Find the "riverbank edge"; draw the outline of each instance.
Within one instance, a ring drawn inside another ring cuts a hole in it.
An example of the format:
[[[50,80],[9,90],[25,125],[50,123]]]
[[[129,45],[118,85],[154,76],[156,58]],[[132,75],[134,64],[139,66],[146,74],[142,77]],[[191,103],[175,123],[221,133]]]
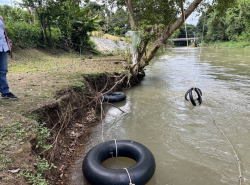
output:
[[[8,157],[4,156],[2,152],[0,158],[2,163],[0,166],[0,184],[17,184],[21,185],[30,184],[45,184],[47,180],[51,184],[65,184],[68,175],[67,170],[69,170],[77,147],[84,145],[76,142],[86,139],[91,132],[91,128],[99,123],[100,119],[100,94],[110,90],[121,90],[140,82],[129,78],[129,71],[125,72],[107,72],[101,71],[94,74],[87,74],[82,73],[80,77],[72,84],[68,85],[61,85],[53,84],[54,92],[51,92],[53,98],[49,98],[41,104],[38,101],[35,107],[32,102],[28,107],[23,107],[22,110],[17,110],[23,102],[18,103],[14,102],[0,101],[1,106],[0,125],[4,126],[10,121],[10,126],[7,134],[15,129],[16,133],[12,135],[18,134],[18,144],[13,150],[9,152]],[[123,60],[117,60],[114,56],[110,62],[114,65],[120,65],[125,69],[127,64],[123,64]],[[56,151],[51,152],[52,149],[48,149],[56,138]],[[13,110],[13,112],[9,111],[6,112],[1,108],[6,106]],[[28,93],[23,96],[28,97],[27,100],[21,99],[21,101],[26,101],[27,105],[30,101]],[[45,139],[45,143],[37,144]],[[36,84],[32,84],[32,87],[35,88]],[[5,144],[5,141],[1,141],[1,144]],[[2,132],[0,135],[2,140]],[[86,59],[84,61],[91,61]],[[41,98],[48,98],[44,96]],[[10,108],[16,106],[14,109]]]
[[[53,153],[49,151],[43,154],[48,158],[50,162],[54,164],[58,168],[51,168],[50,172],[44,174],[44,178],[51,184],[68,184],[68,179],[70,176],[72,170],[72,165],[79,156],[78,152],[81,147],[81,151],[89,141],[89,137],[93,129],[100,124],[101,118],[101,105],[102,95],[99,91],[107,92],[111,90],[114,91],[120,91],[129,88],[128,83],[132,86],[138,84],[140,81],[128,78],[127,74],[114,74],[106,74],[91,75],[83,75],[84,82],[86,85],[86,89],[79,91],[79,89],[66,88],[54,93],[59,101],[48,104],[43,107],[31,112],[33,114],[39,115],[40,120],[36,120],[41,123],[46,123],[46,128],[52,129],[58,122],[60,120],[68,122],[62,133],[60,133],[60,125],[57,129],[53,136],[60,134],[58,141],[58,145]],[[36,137],[31,141],[33,150],[38,154],[44,151],[35,149]],[[60,117],[56,115],[60,109]],[[49,138],[48,142],[53,142]],[[78,102],[74,100],[78,98]]]
[[[216,41],[218,42],[205,43],[201,44],[205,47],[218,48],[229,48],[227,49],[235,48],[250,49],[250,41],[246,41],[236,42],[232,41],[222,42]]]

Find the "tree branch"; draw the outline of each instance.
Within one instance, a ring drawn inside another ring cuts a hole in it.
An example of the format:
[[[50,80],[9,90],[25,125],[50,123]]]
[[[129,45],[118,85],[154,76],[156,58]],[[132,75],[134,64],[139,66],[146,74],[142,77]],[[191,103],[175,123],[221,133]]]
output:
[[[136,27],[136,23],[134,17],[134,11],[133,7],[132,0],[125,0],[126,5],[129,12],[130,22],[131,28],[132,28]]]
[[[167,40],[174,32],[176,30],[184,23],[184,15],[186,20],[191,14],[203,0],[194,0],[191,4],[186,10],[183,15],[180,16],[171,27],[167,26],[164,31],[164,33],[161,38],[158,39],[150,46],[149,51],[147,55],[147,61],[149,62],[155,55],[155,54],[160,47],[165,44]]]

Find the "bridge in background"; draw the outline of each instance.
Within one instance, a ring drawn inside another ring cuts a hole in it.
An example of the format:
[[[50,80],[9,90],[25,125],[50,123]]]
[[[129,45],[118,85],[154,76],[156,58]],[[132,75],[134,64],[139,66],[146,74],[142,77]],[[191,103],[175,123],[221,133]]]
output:
[[[191,41],[195,42],[199,40],[198,38],[175,38],[171,39],[167,39],[170,41],[188,41],[186,40]]]

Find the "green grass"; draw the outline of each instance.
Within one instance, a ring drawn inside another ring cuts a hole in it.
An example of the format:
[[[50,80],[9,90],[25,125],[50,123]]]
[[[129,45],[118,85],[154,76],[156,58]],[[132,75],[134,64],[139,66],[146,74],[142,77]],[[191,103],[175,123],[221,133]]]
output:
[[[0,170],[4,170],[8,169],[8,166],[13,162],[12,159],[4,155],[0,154]]]
[[[126,64],[122,58],[118,56],[107,57],[103,56],[99,57],[94,55],[92,59],[78,59],[80,54],[66,53],[52,53],[47,51],[32,49],[14,51],[13,58],[9,58],[9,66],[8,81],[12,92],[17,95],[20,99],[16,101],[0,100],[0,176],[2,181],[6,181],[8,185],[12,185],[14,181],[19,182],[14,173],[15,178],[9,178],[8,171],[13,166],[21,168],[20,164],[28,158],[30,162],[26,163],[26,167],[22,169],[24,178],[31,183],[40,185],[48,183],[42,178],[41,173],[35,175],[34,169],[34,157],[32,154],[30,141],[34,141],[36,136],[36,143],[32,143],[32,145],[36,144],[36,147],[40,149],[47,149],[51,147],[46,141],[46,138],[49,137],[50,130],[36,122],[41,119],[38,114],[32,113],[44,106],[60,100],[55,99],[56,92],[69,88],[71,88],[75,91],[85,92],[87,89],[83,79],[85,75],[100,75],[104,73],[118,73],[129,74],[129,71],[125,69]],[[47,164],[43,162],[41,164],[46,166]]]
[[[30,129],[31,125],[29,125],[29,123],[24,122],[20,120],[19,121],[8,124],[1,124],[0,129],[0,152],[1,150],[0,159],[0,171],[3,170],[7,170],[9,166],[13,162],[11,158],[13,150],[15,150],[21,146],[22,146],[29,136],[30,132]],[[0,115],[0,117],[4,119],[4,117]]]
[[[0,150],[3,151],[7,146],[7,148],[11,148],[12,147],[12,143],[8,141],[12,141],[14,139],[16,142],[17,143],[21,144],[28,136],[28,132],[29,128],[26,128],[24,124],[25,123],[19,122],[14,122],[10,124],[7,124],[1,125],[0,130],[1,135],[0,136]]]
[[[246,41],[241,41],[237,42],[231,41],[227,41],[229,42],[218,42],[208,43],[204,44],[204,46],[215,47],[220,47],[235,48],[249,48],[250,46],[250,42]]]
[[[35,165],[36,169],[36,174],[33,173],[32,170],[27,169],[22,171],[19,176],[20,176],[24,177],[29,184],[36,185],[48,185],[48,181],[47,180],[43,178],[43,174],[50,171],[53,168],[57,168],[53,163],[49,164],[47,160],[38,156],[38,159],[37,157]],[[25,164],[22,165],[25,166]]]

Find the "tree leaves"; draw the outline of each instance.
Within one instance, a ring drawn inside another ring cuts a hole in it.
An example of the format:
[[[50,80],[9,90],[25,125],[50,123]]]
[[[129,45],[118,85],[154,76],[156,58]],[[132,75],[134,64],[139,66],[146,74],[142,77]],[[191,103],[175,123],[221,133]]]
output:
[[[247,40],[248,37],[249,39],[249,34],[247,34],[250,30],[250,2],[242,1],[237,2],[239,3],[234,4],[234,6],[229,8],[226,8],[223,14],[222,13],[215,10],[211,11],[210,9],[206,14],[205,31],[204,35],[206,35],[205,38],[206,41],[216,41],[218,40],[223,41],[232,40],[230,41]],[[197,26],[197,33],[198,31],[200,36],[202,32],[202,25],[204,24],[205,12],[200,18],[198,23]]]

